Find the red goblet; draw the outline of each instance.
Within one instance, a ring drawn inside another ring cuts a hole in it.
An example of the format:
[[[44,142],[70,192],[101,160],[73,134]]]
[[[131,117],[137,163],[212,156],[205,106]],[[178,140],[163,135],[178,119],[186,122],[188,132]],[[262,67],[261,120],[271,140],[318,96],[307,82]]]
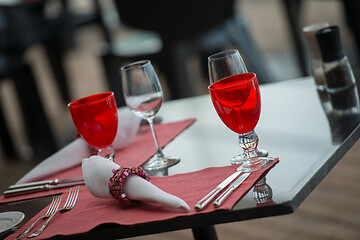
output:
[[[112,160],[114,160],[115,152],[111,145],[115,138],[118,126],[118,117],[116,101],[113,92],[105,92],[82,98],[68,104],[69,109],[74,123],[81,137],[91,146],[98,150],[98,155],[104,156]]]
[[[213,83],[208,87],[213,104],[219,117],[229,129],[239,134],[239,142],[245,153],[239,155],[232,160],[233,165],[234,164],[242,163],[242,171],[250,172],[260,169],[269,165],[273,162],[274,158],[259,156],[257,148],[258,144],[258,138],[254,130],[259,120],[261,107],[261,101],[259,87],[255,73],[241,73],[224,78]]]

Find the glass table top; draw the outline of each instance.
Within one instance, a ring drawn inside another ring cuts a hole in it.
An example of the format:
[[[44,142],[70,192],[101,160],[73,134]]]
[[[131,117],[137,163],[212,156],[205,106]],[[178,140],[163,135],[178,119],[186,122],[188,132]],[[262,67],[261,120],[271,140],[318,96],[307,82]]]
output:
[[[312,76],[273,84],[261,85],[262,106],[260,119],[255,130],[259,138],[259,148],[268,150],[269,156],[279,157],[280,161],[266,176],[267,187],[271,187],[272,195],[269,204],[275,206],[273,214],[277,215],[282,213],[293,212],[335,165],[359,137],[359,114],[345,114],[332,111],[325,112],[328,106],[321,103]],[[195,117],[196,121],[192,126],[164,148],[165,153],[181,157],[181,163],[169,169],[169,175],[173,174],[198,170],[208,167],[226,166],[230,164],[231,158],[242,151],[237,142],[237,135],[225,126],[215,112],[209,95],[167,102],[165,102],[158,115],[166,122]],[[251,189],[244,198],[239,201],[233,210],[246,210],[253,209],[255,213],[259,200],[254,198],[254,189]],[[219,176],[219,179],[225,179],[227,176]],[[260,217],[255,214],[253,217]]]

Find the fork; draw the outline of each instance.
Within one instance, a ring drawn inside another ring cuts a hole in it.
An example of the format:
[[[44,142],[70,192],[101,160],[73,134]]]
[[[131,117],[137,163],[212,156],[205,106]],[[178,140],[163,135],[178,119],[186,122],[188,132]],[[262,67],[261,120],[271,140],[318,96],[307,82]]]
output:
[[[37,236],[41,234],[46,227],[50,221],[58,212],[62,211],[66,211],[70,210],[75,206],[77,199],[79,191],[79,187],[75,187],[70,189],[69,194],[65,203],[63,207],[59,209],[58,209],[41,225],[38,229],[28,236],[28,238],[36,237]]]
[[[37,222],[41,219],[48,218],[53,214],[56,212],[59,207],[61,200],[61,196],[62,195],[53,197],[51,204],[50,204],[48,209],[45,215],[44,215],[40,217],[30,226],[22,233],[17,237],[16,236],[15,240],[19,240],[24,238],[30,231]]]

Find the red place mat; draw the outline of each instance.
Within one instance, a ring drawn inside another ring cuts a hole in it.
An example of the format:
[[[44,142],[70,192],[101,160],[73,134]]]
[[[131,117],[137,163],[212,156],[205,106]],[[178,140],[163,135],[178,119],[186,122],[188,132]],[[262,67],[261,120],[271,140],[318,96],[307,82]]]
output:
[[[121,166],[140,166],[153,156],[156,152],[156,150],[154,142],[149,125],[145,125],[139,129],[139,133],[128,147],[120,150],[116,152],[116,156],[115,163]],[[194,118],[176,122],[160,124],[156,124],[155,127],[159,142],[159,146],[162,148],[170,142],[177,136],[195,122]],[[6,198],[3,196],[0,197],[0,203],[12,202],[29,199],[59,194],[69,190],[69,186],[68,188],[54,189],[48,191]],[[81,164],[78,166],[58,173],[52,176],[51,179],[62,179],[82,176]]]
[[[156,203],[144,203],[140,206],[128,208],[122,206],[112,199],[102,199],[96,198],[89,193],[86,188],[82,188],[76,205],[71,211],[58,214],[47,227],[47,228],[37,239],[46,239],[58,235],[69,235],[87,232],[99,225],[106,223],[113,223],[123,225],[130,225],[148,222],[165,220],[183,216],[187,216],[206,213],[218,210],[230,210],[251,188],[264,174],[279,161],[275,161],[271,166],[252,173],[232,194],[220,207],[216,208],[210,205],[202,211],[198,212],[193,209],[194,205],[204,196],[228,176],[234,172],[238,166],[234,165],[223,167],[209,168],[194,172],[163,177],[152,177],[152,183],[161,189],[169,193],[177,196],[183,199],[192,209],[190,212],[186,213],[166,207]],[[27,223],[12,236],[6,239],[13,239],[24,230],[40,216],[46,213],[47,207],[40,212],[40,213]],[[67,194],[64,194],[63,201],[66,199]]]

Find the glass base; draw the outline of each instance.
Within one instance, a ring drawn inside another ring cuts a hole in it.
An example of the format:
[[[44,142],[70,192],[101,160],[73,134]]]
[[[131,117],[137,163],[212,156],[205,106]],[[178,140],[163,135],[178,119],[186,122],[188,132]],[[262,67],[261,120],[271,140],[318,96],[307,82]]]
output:
[[[247,172],[251,172],[256,171],[263,168],[270,166],[277,158],[271,157],[259,157],[261,156],[250,159],[244,159],[234,158],[231,162],[231,164],[243,164],[236,170],[238,171]]]
[[[242,153],[238,155],[233,158],[231,162],[233,165],[236,164],[238,164],[247,160],[248,160],[248,157],[243,153]],[[268,151],[264,149],[257,149],[256,151],[256,155],[259,157],[267,157],[268,155]]]
[[[149,176],[153,177],[154,176],[158,176],[160,177],[167,176],[169,175],[168,170],[168,168],[163,168],[165,169],[153,170],[146,170],[146,172],[147,172]]]
[[[146,163],[141,167],[146,171],[156,171],[166,169],[179,163],[180,162],[180,158],[170,156],[166,156],[164,157],[158,158],[148,163]]]
[[[264,149],[257,149],[257,155],[260,157],[267,157],[268,155],[268,151]]]

